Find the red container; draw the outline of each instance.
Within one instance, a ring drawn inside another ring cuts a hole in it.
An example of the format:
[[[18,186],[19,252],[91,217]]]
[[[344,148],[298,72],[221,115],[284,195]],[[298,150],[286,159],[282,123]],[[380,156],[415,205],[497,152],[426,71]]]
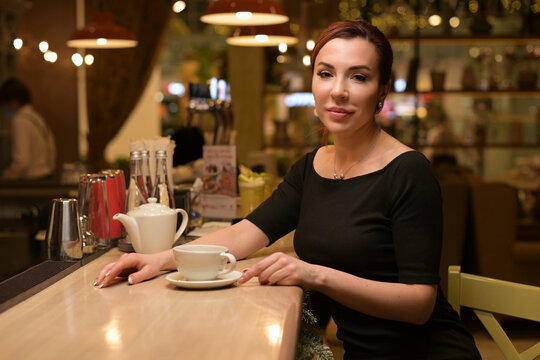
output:
[[[104,175],[93,174],[91,177],[91,192],[89,208],[89,222],[90,230],[95,236],[98,241],[98,246],[105,247],[110,243],[109,222],[107,200],[108,200],[106,182],[106,176]]]
[[[120,212],[125,213],[126,199],[126,185],[125,178],[123,170],[116,170],[114,171],[117,183],[118,195],[119,204],[120,208]]]
[[[117,179],[113,171],[102,171],[106,176],[107,199],[108,213],[108,217],[110,228],[110,236],[111,240],[121,238],[123,230],[121,223],[117,220],[112,219],[114,215],[122,212],[122,208],[120,204],[120,200],[119,196],[120,190],[121,185]]]

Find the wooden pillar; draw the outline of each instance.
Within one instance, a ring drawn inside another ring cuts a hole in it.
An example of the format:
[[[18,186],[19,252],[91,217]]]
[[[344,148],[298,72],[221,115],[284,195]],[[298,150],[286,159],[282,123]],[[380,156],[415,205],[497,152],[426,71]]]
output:
[[[264,102],[263,98],[264,84],[264,48],[230,46],[228,52],[228,66],[229,82],[231,86],[231,93],[234,110],[234,118],[235,122],[234,127],[237,131],[236,142],[238,159],[240,163],[246,162],[249,151],[259,151],[263,149],[263,126]]]

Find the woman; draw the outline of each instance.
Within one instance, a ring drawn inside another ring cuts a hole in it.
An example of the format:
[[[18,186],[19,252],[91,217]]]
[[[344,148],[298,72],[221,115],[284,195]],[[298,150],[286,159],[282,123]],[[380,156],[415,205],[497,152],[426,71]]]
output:
[[[295,285],[322,293],[330,299],[332,315],[338,326],[338,337],[343,341],[347,359],[480,359],[472,338],[459,323],[459,319],[437,288],[441,241],[441,205],[440,190],[425,157],[380,130],[375,121],[375,114],[381,109],[389,89],[393,54],[388,41],[378,29],[362,21],[342,21],[332,25],[323,32],[312,54],[313,77],[312,86],[318,115],[329,133],[333,134],[335,145],[323,146],[306,155],[297,162],[271,197],[239,224],[199,239],[195,242],[226,245],[237,258],[242,258],[271,243],[296,228],[294,244],[299,259],[279,253],[273,254],[249,268],[237,282],[241,284],[256,276],[262,284]],[[159,270],[175,270],[172,250],[156,255],[125,254],[118,262],[105,266],[94,285],[107,286],[116,276],[129,274],[128,281],[133,284],[155,276]]]

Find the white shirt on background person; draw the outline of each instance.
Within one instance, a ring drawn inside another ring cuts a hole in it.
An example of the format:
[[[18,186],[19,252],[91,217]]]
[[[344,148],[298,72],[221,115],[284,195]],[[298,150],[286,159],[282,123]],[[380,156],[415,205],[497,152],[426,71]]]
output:
[[[42,178],[52,174],[55,170],[56,158],[56,148],[53,133],[44,120],[33,108],[29,103],[20,108],[16,113],[12,121],[11,134],[11,143],[12,155],[11,164],[3,171],[2,178],[7,180],[28,179],[33,179]]]

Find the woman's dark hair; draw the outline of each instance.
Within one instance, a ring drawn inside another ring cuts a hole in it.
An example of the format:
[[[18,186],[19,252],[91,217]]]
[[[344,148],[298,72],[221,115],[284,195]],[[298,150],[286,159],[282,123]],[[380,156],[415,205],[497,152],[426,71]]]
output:
[[[373,26],[362,20],[353,21],[349,20],[335,22],[322,32],[311,54],[311,61],[312,71],[314,68],[316,58],[321,48],[332,39],[339,38],[347,39],[362,38],[367,40],[375,46],[379,60],[380,84],[385,85],[390,81],[393,61],[393,52],[390,44],[388,40],[385,36],[377,27]]]
[[[31,95],[26,85],[17,79],[12,77],[7,79],[0,87],[0,104],[3,104],[13,100],[15,100],[21,105],[25,105],[31,102]]]

